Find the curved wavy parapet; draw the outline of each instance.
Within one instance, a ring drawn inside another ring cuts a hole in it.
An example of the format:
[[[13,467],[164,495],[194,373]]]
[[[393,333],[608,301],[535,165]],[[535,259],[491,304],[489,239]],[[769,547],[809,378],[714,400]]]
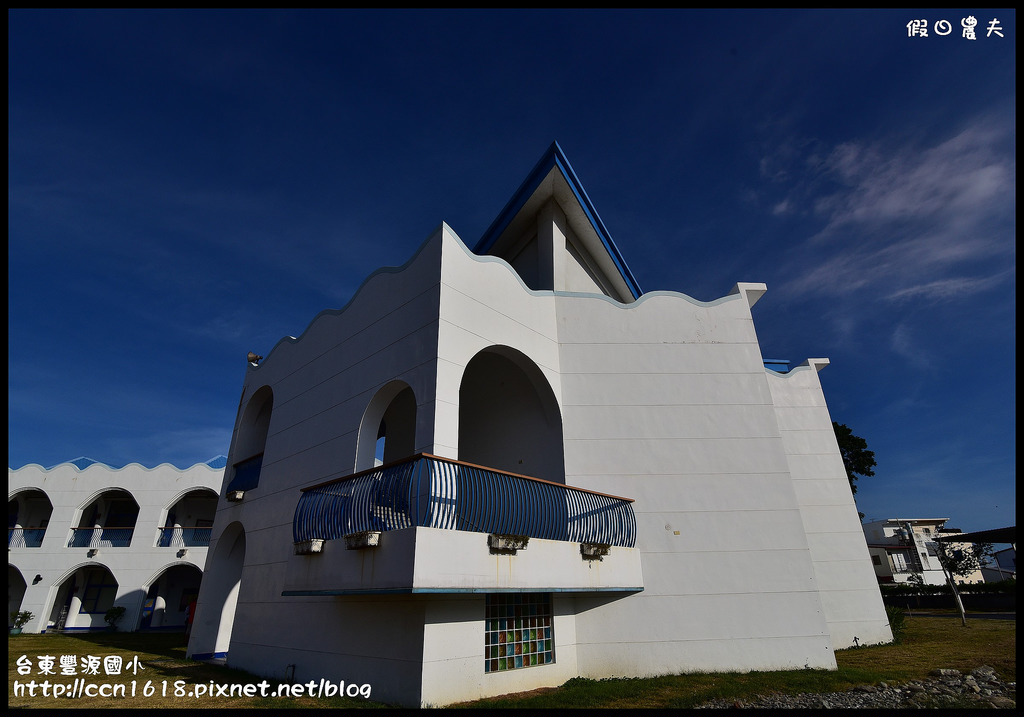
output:
[[[467,246],[455,232],[449,229],[450,234],[465,253],[475,261],[483,264],[494,263],[504,266],[515,278],[525,292],[535,296],[568,296],[598,299],[608,302],[620,308],[627,309],[636,308],[651,298],[666,297],[681,299],[700,307],[711,307],[733,299],[739,294],[747,301],[749,306],[753,306],[768,289],[764,283],[738,282],[728,294],[710,301],[702,301],[682,292],[667,290],[646,291],[633,301],[625,303],[603,294],[560,291],[556,290],[536,290],[528,287],[513,266],[499,256],[477,254]]]
[[[360,296],[371,284],[384,277],[400,274],[417,262],[420,257],[431,243],[448,227],[443,222],[421,244],[410,259],[400,266],[394,267],[382,267],[374,271],[363,280],[353,294],[351,299],[343,306],[337,309],[326,309],[321,311],[308,323],[303,331],[297,336],[286,336],[277,341],[260,364],[249,364],[249,371],[258,371],[260,367],[265,364],[282,345],[296,345],[303,340],[320,320],[326,317],[336,317],[343,314],[356,303]]]
[[[168,462],[157,464],[151,468],[136,462],[132,462],[121,465],[113,465],[83,456],[72,460],[46,467],[36,463],[29,463],[17,468],[9,467],[9,471],[16,472],[28,468],[34,468],[44,471],[51,471],[61,467],[71,465],[77,472],[82,472],[94,466],[98,466],[111,471],[122,471],[129,468],[140,468],[146,471],[151,472],[166,466],[178,471],[187,471],[201,466],[216,471],[226,469],[227,457],[222,455],[204,462],[198,462],[186,467],[180,467]]]
[[[783,378],[787,378],[801,372],[813,369],[815,372],[819,372],[830,364],[830,360],[826,358],[808,358],[798,365],[783,371],[768,366],[769,360],[765,360],[766,369],[776,376]]]

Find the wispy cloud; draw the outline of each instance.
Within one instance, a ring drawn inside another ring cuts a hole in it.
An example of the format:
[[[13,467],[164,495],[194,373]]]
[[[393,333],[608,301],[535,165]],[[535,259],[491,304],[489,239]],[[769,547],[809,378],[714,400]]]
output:
[[[899,145],[890,139],[873,141],[851,140],[830,148],[814,143],[791,143],[774,158],[762,160],[762,176],[787,190],[785,197],[772,203],[772,215],[798,215],[819,225],[796,250],[784,291],[795,294],[842,292],[886,287],[886,298],[937,300],[987,290],[1011,277],[1005,262],[1013,253],[1014,165],[1011,128],[1004,123],[981,118],[954,136],[926,147]]]
[[[821,165],[822,169],[845,187],[820,199],[816,208],[830,220],[819,236],[826,238],[845,224],[875,224],[903,220],[930,220],[937,216],[952,218],[984,211],[1000,200],[1013,197],[1012,159],[997,155],[996,147],[1003,133],[983,125],[974,125],[935,147],[925,149],[887,148],[880,143],[848,142],[835,147]]]
[[[932,363],[927,354],[918,346],[910,329],[906,324],[900,324],[895,327],[890,337],[890,347],[893,352],[907,360],[911,365],[921,369],[931,369]]]
[[[987,277],[955,277],[938,280],[901,289],[887,296],[891,300],[911,299],[918,297],[922,297],[936,301],[957,299],[986,291],[996,287],[1014,273],[1015,269],[1009,269]]]

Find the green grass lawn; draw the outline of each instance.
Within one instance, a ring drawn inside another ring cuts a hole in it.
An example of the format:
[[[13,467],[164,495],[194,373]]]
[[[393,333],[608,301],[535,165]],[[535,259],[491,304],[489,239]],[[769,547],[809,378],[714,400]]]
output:
[[[486,708],[687,708],[718,698],[749,698],[757,694],[837,691],[868,683],[897,683],[924,677],[935,668],[952,668],[967,671],[984,664],[991,665],[1004,680],[1015,680],[1015,620],[970,619],[966,629],[956,617],[908,617],[906,635],[900,644],[849,649],[836,653],[838,671],[806,670],[775,672],[690,674],[643,679],[571,680],[560,687],[469,703],[459,706]],[[182,695],[213,685],[258,685],[264,680],[242,672],[185,659],[185,638],[179,634],[97,633],[81,635],[22,635],[9,637],[9,706],[36,708],[323,708],[384,707],[371,698],[247,697],[190,697]],[[91,684],[123,685],[124,697],[87,696],[76,699],[15,695],[13,683],[33,680],[72,685],[77,677],[60,675],[61,655],[108,657],[119,654],[126,665],[136,662],[143,668],[136,674],[81,676]],[[38,658],[53,655],[56,675],[38,675]],[[19,675],[17,662],[22,655],[32,662],[32,675]],[[148,683],[153,694],[144,695]]]

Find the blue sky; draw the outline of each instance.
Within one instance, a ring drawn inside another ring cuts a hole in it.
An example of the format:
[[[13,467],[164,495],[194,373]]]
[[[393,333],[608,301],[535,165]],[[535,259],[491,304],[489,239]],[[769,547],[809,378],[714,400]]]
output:
[[[769,292],[752,310],[765,358],[830,358],[821,376],[833,418],[866,438],[878,461],[875,477],[859,480],[858,506],[869,517],[945,517],[966,530],[1015,525],[1015,12],[971,10],[760,11],[9,11],[9,466],[57,464],[83,455],[114,465],[171,463],[185,467],[227,452],[249,350],[265,355],[283,335],[299,335],[320,310],[341,307],[374,268],[403,264],[442,220],[472,245],[551,143],[558,140],[643,290],[676,290],[705,301],[721,297],[738,281],[765,282]],[[908,37],[908,21],[926,19],[928,37]],[[977,17],[976,41],[962,37],[961,18]],[[941,19],[953,25],[948,36],[934,32]]]

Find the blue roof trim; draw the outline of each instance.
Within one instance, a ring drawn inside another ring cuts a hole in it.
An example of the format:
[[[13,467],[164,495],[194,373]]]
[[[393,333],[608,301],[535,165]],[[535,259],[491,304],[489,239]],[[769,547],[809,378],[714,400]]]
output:
[[[508,226],[553,167],[557,166],[565,178],[592,225],[626,283],[634,299],[638,299],[643,293],[572,167],[556,140],[555,140],[472,250],[480,255],[490,250],[501,234]]]

